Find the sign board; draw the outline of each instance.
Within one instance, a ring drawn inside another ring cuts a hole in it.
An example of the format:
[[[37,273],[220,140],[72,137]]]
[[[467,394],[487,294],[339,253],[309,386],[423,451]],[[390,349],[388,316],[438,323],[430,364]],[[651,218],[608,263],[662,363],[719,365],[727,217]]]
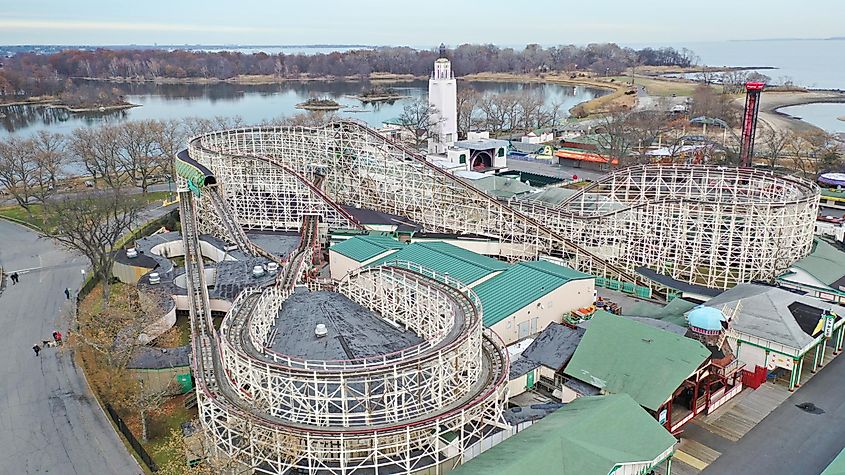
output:
[[[665,408],[660,411],[658,418],[658,422],[661,424],[665,424],[667,420],[667,409]]]
[[[828,339],[832,337],[834,327],[835,319],[835,314],[831,312],[826,311],[823,316],[824,317],[823,332],[824,336]]]

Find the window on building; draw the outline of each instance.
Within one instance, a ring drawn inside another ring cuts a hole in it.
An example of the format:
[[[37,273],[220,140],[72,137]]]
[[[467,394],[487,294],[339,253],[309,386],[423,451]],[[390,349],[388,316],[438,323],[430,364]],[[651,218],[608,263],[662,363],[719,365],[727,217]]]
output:
[[[465,164],[466,162],[466,154],[460,154],[459,159],[459,163],[461,164]]]
[[[522,339],[528,337],[531,333],[531,321],[525,321],[518,324],[518,335],[517,339],[521,340]]]
[[[530,334],[536,334],[538,331],[538,317],[534,317],[530,322]]]

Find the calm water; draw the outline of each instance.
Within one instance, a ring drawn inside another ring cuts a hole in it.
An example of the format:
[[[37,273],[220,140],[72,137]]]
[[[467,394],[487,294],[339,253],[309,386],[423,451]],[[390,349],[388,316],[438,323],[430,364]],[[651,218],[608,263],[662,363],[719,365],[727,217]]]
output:
[[[818,103],[796,106],[786,107],[779,109],[779,111],[802,119],[812,124],[829,132],[845,132],[845,121],[837,119],[841,117],[845,118],[845,103]]]
[[[264,121],[301,112],[294,106],[313,96],[332,98],[343,106],[340,115],[359,119],[377,127],[384,121],[398,117],[407,101],[427,95],[427,80],[388,84],[410,98],[392,102],[362,105],[360,101],[348,97],[370,88],[370,84],[358,82],[313,82],[291,82],[275,85],[257,85],[251,86],[226,84],[200,85],[180,85],[128,84],[116,85],[126,96],[128,101],[143,106],[126,110],[103,113],[75,113],[39,106],[19,106],[0,108],[6,117],[0,119],[0,134],[28,135],[43,129],[67,133],[80,126],[91,126],[110,121],[153,119],[177,119],[194,116],[210,118],[218,116],[241,116],[247,124],[257,124]],[[500,93],[509,91],[530,90],[543,95],[547,104],[562,103],[563,116],[574,105],[604,94],[603,90],[559,85],[476,82],[471,83],[461,81],[458,88],[471,87],[482,92]]]

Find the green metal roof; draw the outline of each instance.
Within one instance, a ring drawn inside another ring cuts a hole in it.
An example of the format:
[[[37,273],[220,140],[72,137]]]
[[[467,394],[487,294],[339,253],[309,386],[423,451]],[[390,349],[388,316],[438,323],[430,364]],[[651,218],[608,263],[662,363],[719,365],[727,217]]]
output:
[[[451,473],[455,475],[505,475],[524,474],[545,475],[608,475],[620,464],[638,462],[651,462],[675,445],[676,439],[627,394],[579,398],[520,432],[488,450]]]
[[[845,275],[845,254],[823,239],[815,239],[813,250],[811,254],[794,263],[793,266],[802,269],[823,283],[829,286],[840,279]]]
[[[499,260],[469,251],[445,242],[417,242],[406,246],[399,251],[376,261],[370,265],[374,266],[394,260],[407,261],[418,264],[442,274],[448,273],[450,277],[454,278],[465,284],[469,285],[495,272],[502,271],[509,268],[508,264]]]
[[[589,322],[586,332],[564,372],[567,375],[614,394],[627,393],[643,407],[656,411],[671,395],[712,353],[699,341],[658,329],[646,324],[615,316],[603,311],[597,311]]]
[[[628,316],[646,317],[664,321],[683,327],[688,326],[685,314],[699,304],[679,298],[675,298],[665,306],[661,307],[637,301],[630,305],[626,304],[622,311],[623,315]]]
[[[845,449],[843,449],[833,461],[824,470],[821,475],[845,475]]]
[[[482,301],[484,326],[490,327],[501,321],[515,312],[572,280],[594,278],[590,275],[545,261],[532,261],[517,264],[500,274],[480,284],[473,289]]]
[[[395,249],[400,249],[404,246],[396,240],[386,236],[380,235],[367,235],[363,236],[356,236],[336,244],[330,247],[331,250],[350,258],[358,262],[364,262],[377,256],[387,251]]]

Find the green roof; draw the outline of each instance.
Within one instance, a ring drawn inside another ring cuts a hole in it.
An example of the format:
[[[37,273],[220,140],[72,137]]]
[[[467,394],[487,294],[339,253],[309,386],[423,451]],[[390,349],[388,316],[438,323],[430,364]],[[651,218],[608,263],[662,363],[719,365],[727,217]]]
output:
[[[679,298],[675,298],[665,306],[661,307],[637,301],[630,305],[626,304],[623,308],[622,315],[629,316],[646,317],[671,323],[683,327],[687,327],[688,325],[685,314],[697,306],[698,304]]]
[[[845,275],[845,254],[823,239],[815,239],[813,249],[811,254],[794,263],[793,266],[802,269],[826,285],[830,286]]]
[[[712,353],[699,341],[661,330],[649,325],[624,318],[613,316],[605,312],[597,312],[589,322],[586,332],[564,372],[567,375],[613,394],[627,393],[643,407],[656,411],[672,394]]]
[[[407,261],[418,264],[442,274],[448,273],[450,277],[468,285],[481,279],[495,272],[506,270],[510,267],[507,263],[479,254],[461,248],[445,242],[418,242],[405,246],[401,250],[374,262],[369,265],[374,266],[394,260]]]
[[[353,237],[331,246],[330,250],[350,258],[358,262],[364,262],[380,255],[390,250],[400,249],[404,246],[396,240],[386,236],[378,235],[366,235]]]
[[[572,280],[593,278],[592,276],[572,269],[541,260],[521,263],[513,266],[504,272],[480,284],[473,289],[482,301],[484,326],[490,327],[501,321],[515,312],[548,294],[562,285]]]
[[[833,461],[826,468],[820,475],[845,475],[845,449],[843,449]]]
[[[483,453],[451,473],[458,475],[504,475],[525,474],[548,475],[608,475],[618,464],[653,461],[675,445],[676,439],[627,394],[579,398]]]

